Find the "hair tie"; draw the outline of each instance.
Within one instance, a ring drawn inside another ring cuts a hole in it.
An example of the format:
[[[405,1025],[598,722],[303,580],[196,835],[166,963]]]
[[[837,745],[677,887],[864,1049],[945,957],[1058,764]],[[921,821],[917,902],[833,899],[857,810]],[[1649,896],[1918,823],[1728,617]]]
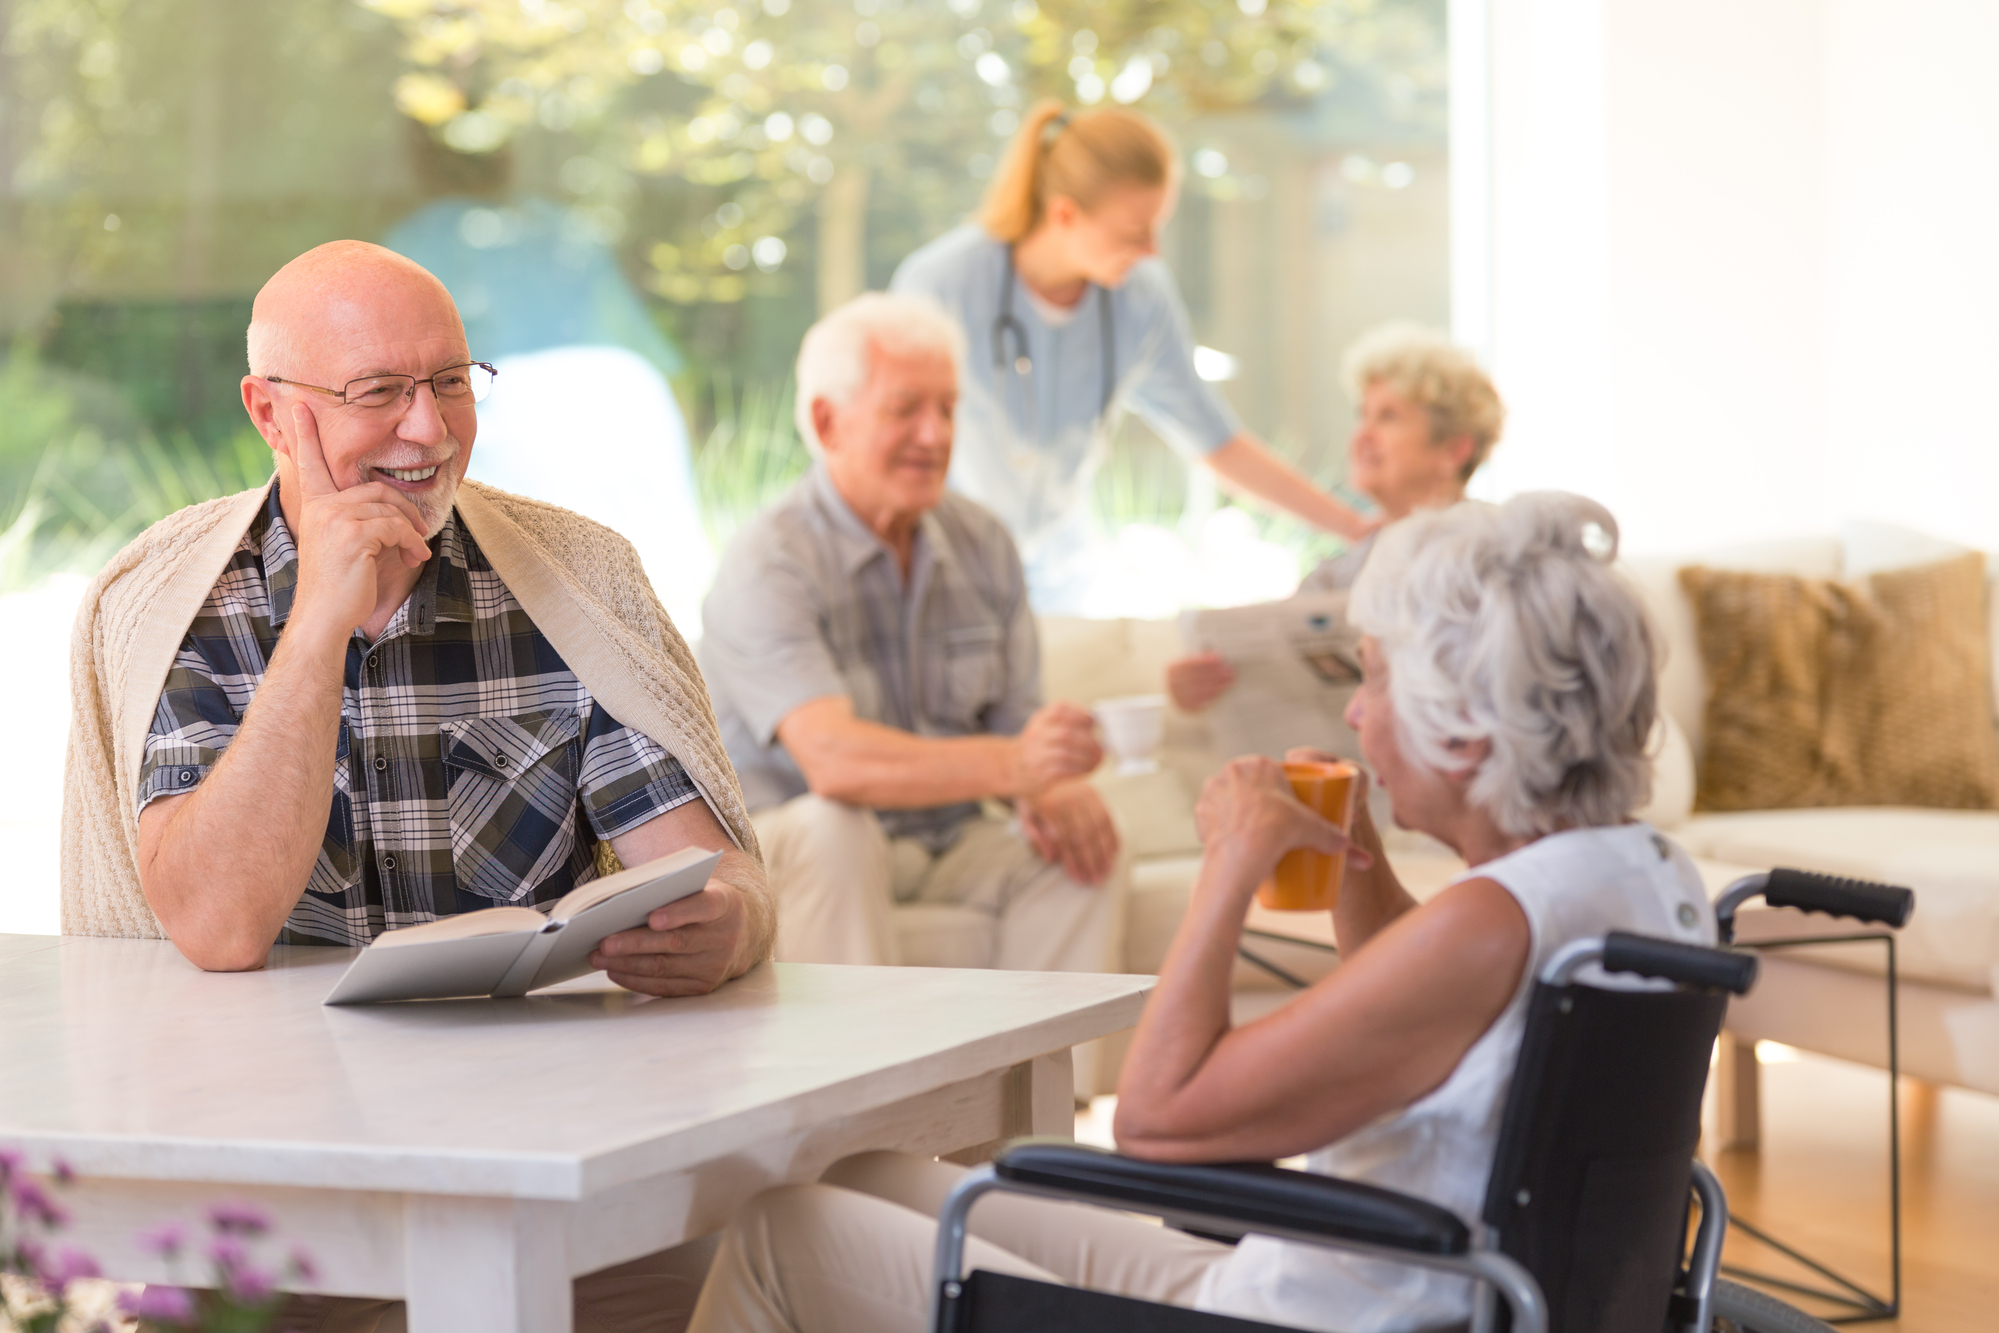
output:
[[[1616,555],[1618,543],[1616,537],[1602,524],[1594,520],[1584,520],[1579,529],[1579,543],[1586,554],[1601,563],[1610,563]]]
[[[1071,123],[1070,113],[1065,110],[1057,113],[1048,123],[1058,135],[1068,129]]]

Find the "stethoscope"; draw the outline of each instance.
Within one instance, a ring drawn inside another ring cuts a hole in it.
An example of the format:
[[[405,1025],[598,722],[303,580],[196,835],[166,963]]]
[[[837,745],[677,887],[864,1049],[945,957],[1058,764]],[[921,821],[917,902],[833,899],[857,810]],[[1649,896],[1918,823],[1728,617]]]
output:
[[[1007,342],[1010,335],[1017,350],[1010,363],[1016,382],[1024,381],[1031,375],[1033,367],[1025,327],[1012,312],[1016,274],[1013,246],[1006,247],[997,316],[992,327],[993,358],[995,374],[1003,378],[1008,371]],[[1100,430],[1110,419],[1116,387],[1116,351],[1110,291],[1095,284],[1089,284],[1097,290],[1100,330],[1103,352],[1102,398],[1097,426]]]

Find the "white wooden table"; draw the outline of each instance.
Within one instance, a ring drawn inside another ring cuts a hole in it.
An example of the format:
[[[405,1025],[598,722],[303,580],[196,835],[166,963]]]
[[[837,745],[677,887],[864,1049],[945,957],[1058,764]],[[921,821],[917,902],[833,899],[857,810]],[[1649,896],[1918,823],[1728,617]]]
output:
[[[720,1229],[743,1201],[772,1184],[810,1180],[840,1156],[877,1147],[948,1154],[1024,1133],[1070,1133],[1073,1122],[1070,1046],[1135,1024],[1150,977],[766,964],[707,998],[654,1000],[617,990],[600,976],[518,1001],[475,1000],[332,1009],[320,1005],[352,951],[279,948],[263,973],[202,974],[163,942],[0,935],[0,1145],[24,1150],[38,1172],[59,1153],[82,1177],[63,1197],[76,1219],[62,1238],[91,1251],[117,1280],[171,1282],[176,1276],[134,1244],[135,1231],[171,1218],[198,1221],[210,1203],[256,1203],[316,1260],[318,1292],[406,1299],[414,1333],[568,1333],[570,1279]]]

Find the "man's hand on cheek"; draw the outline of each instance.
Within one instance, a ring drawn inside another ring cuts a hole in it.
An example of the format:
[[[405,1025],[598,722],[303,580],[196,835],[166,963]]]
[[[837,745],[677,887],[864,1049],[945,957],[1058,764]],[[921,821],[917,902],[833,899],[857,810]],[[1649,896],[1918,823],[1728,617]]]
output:
[[[419,511],[407,497],[379,482],[340,488],[332,475],[319,439],[317,419],[303,403],[292,406],[291,450],[298,479],[298,530],[293,534],[300,556],[297,606],[334,619],[343,633],[365,622],[374,609],[378,594],[377,571],[380,562],[394,562],[412,569],[420,567],[431,555]]]
[[[747,927],[741,891],[722,879],[711,879],[701,892],[662,907],[650,915],[646,926],[608,936],[591,956],[591,965],[604,969],[614,982],[631,990],[658,996],[694,996],[708,993],[730,977]]]

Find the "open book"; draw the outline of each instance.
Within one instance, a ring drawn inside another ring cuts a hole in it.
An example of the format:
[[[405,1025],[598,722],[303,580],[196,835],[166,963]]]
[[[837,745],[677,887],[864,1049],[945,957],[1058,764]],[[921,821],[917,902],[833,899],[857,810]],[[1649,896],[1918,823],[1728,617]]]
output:
[[[583,884],[556,902],[546,915],[532,907],[497,907],[448,917],[382,934],[357,956],[323,1003],[330,1005],[470,996],[512,997],[590,973],[589,956],[605,937],[641,925],[653,910],[703,889],[721,853],[690,848]]]

